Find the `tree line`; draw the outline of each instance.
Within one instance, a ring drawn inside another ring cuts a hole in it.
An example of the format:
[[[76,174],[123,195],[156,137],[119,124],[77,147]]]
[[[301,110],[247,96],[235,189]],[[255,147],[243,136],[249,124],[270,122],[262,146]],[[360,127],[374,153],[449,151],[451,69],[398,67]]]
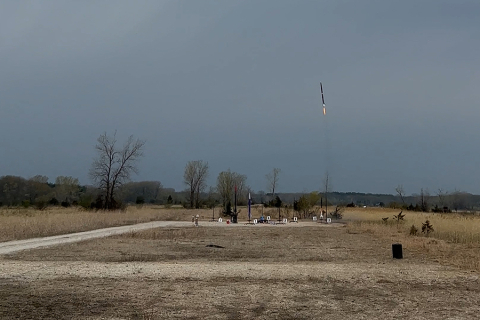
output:
[[[305,216],[314,213],[315,206],[337,204],[347,206],[386,206],[408,210],[443,212],[454,210],[466,210],[480,207],[480,197],[456,190],[450,193],[440,189],[434,197],[425,189],[421,189],[419,194],[406,196],[401,185],[395,188],[396,195],[387,194],[344,193],[331,191],[330,182],[326,180],[324,192],[296,193],[278,193],[281,170],[275,167],[265,175],[265,180],[267,192],[261,191],[255,192],[247,183],[247,175],[228,170],[220,172],[217,176],[215,185],[208,187],[209,167],[208,162],[201,160],[188,161],[184,169],[183,182],[187,189],[180,191],[164,188],[160,181],[131,182],[132,175],[138,172],[137,162],[143,157],[145,141],[130,136],[123,144],[119,144],[115,132],[111,137],[105,133],[100,135],[95,146],[97,156],[92,162],[89,174],[93,185],[80,185],[78,179],[70,176],[58,176],[52,184],[46,176],[37,175],[28,179],[12,175],[0,177],[0,206],[34,206],[41,210],[49,205],[55,206],[59,205],[67,207],[73,205],[81,206],[87,209],[116,210],[130,203],[141,205],[148,203],[161,204],[166,206],[181,205],[186,208],[210,208],[216,206],[222,206],[224,213],[230,213],[235,201],[240,206],[246,205],[250,194],[252,203],[260,203],[265,206],[280,207],[296,210]]]

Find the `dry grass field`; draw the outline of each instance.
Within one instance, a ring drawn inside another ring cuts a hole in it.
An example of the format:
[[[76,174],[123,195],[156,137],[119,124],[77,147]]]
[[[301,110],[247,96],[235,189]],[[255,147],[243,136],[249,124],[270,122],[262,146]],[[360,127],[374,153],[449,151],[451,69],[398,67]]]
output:
[[[0,241],[8,241],[64,234],[117,226],[126,225],[159,220],[166,221],[175,221],[190,220],[192,215],[191,211],[182,208],[164,209],[159,206],[145,206],[141,207],[129,206],[126,211],[109,212],[97,211],[86,211],[78,207],[67,208],[51,207],[41,211],[36,210],[29,208],[0,209]],[[197,210],[195,213],[200,215],[204,219],[208,219],[212,214],[212,210]]]
[[[430,213],[422,213],[406,211],[404,220],[398,223],[392,218],[401,210],[370,208],[355,208],[345,211],[345,221],[349,221],[348,230],[355,232],[370,233],[376,237],[395,242],[399,242],[413,251],[430,256],[433,260],[463,268],[467,270],[475,270],[480,271],[480,215],[463,215],[450,213],[446,214]],[[422,233],[422,225],[427,219],[433,227],[434,231],[429,234]],[[409,235],[413,224],[418,229],[417,236]],[[381,218],[390,217],[385,223]]]
[[[360,208],[347,209],[341,222],[328,225],[306,221],[284,225],[251,225],[208,222],[212,216],[212,210],[163,209],[158,207],[131,207],[125,212],[86,212],[74,209],[52,209],[42,212],[8,209],[0,213],[1,240],[17,239],[79,231],[156,220],[190,220],[192,215],[199,214],[201,218],[200,227],[166,227],[54,247],[24,251],[0,257],[0,319],[311,319],[477,319],[480,311],[480,245],[479,241],[480,219],[475,216],[428,214],[406,212],[405,222],[393,223],[392,218],[399,210]],[[404,260],[391,259],[391,243],[401,242],[404,249]],[[421,233],[421,225],[428,218],[436,231],[427,236]],[[278,211],[266,208],[263,213],[277,219]],[[408,234],[412,223],[420,230],[416,237]],[[246,220],[246,209],[242,208],[240,219]],[[258,208],[253,210],[253,216],[258,217],[262,211]]]
[[[391,259],[392,238],[373,231],[363,230],[366,225],[322,224],[311,222],[283,225],[231,225],[202,221],[199,228],[162,228],[54,247],[20,252],[0,258],[0,318],[5,319],[334,319],[477,319],[480,308],[480,284],[478,272],[457,268],[432,257],[427,250],[412,250],[409,243],[404,243],[404,260]],[[346,213],[346,220],[359,218],[359,212]],[[402,231],[394,241],[408,238]],[[437,244],[425,242],[427,249]],[[435,239],[415,237],[431,241]]]

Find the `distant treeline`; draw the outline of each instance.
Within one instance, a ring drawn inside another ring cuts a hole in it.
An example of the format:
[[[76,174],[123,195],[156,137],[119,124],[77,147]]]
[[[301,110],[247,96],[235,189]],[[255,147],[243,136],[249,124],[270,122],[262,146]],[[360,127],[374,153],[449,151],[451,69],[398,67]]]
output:
[[[72,177],[58,176],[53,184],[48,181],[48,177],[39,175],[28,179],[17,176],[4,176],[0,177],[0,206],[5,206],[16,207],[21,206],[26,207],[33,206],[39,209],[43,209],[48,206],[81,206],[85,208],[101,208],[100,203],[102,200],[100,189],[90,186],[83,186],[78,184],[78,179]],[[141,182],[130,182],[123,185],[118,189],[116,197],[120,202],[125,204],[134,203],[145,204],[143,203],[162,204],[182,204],[183,197],[179,198],[174,189],[164,188],[159,181],[143,181]]]
[[[417,211],[434,212],[443,212],[472,210],[480,210],[480,195],[475,195],[461,191],[443,192],[432,195],[422,190],[419,194],[415,194],[402,197],[391,194],[378,194],[350,192],[330,192],[327,194],[328,204],[333,205],[359,207],[365,206],[370,207],[386,207]],[[285,203],[292,203],[296,200],[298,201],[306,193],[278,193],[277,196]],[[268,203],[271,199],[271,194],[266,194],[261,192],[254,195],[254,201],[260,203]],[[323,203],[325,205],[326,201],[325,194],[320,194],[320,199],[317,204]]]
[[[348,192],[329,192],[326,197],[321,193],[315,192],[315,197],[310,193],[278,193],[274,196],[270,193],[250,191],[253,204],[277,205],[277,197],[281,200],[282,206],[293,206],[294,202],[298,201],[307,197],[317,205],[325,205],[327,197],[329,205],[381,207],[401,208],[407,210],[446,212],[460,210],[480,210],[480,196],[458,191],[450,192],[442,192],[432,196],[422,190],[421,194],[402,197],[390,194],[379,194]],[[78,179],[67,176],[58,176],[53,183],[48,181],[48,177],[39,175],[28,179],[17,176],[0,176],[0,206],[33,206],[40,209],[50,206],[80,206],[93,209],[100,208],[102,199],[100,190],[92,186],[78,184]],[[178,191],[172,188],[164,188],[159,181],[127,182],[117,190],[116,199],[123,204],[137,204],[182,205],[190,208],[188,190]],[[210,188],[209,192],[200,193],[200,207],[210,207],[221,204],[221,196],[214,188]],[[243,194],[236,199],[239,206],[245,206],[248,201],[248,194]]]

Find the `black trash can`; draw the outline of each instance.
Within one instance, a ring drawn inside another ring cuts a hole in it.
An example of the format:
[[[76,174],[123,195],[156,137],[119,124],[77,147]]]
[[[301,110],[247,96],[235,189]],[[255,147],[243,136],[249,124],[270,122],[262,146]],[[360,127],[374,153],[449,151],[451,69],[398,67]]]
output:
[[[237,223],[238,222],[237,215],[232,215],[231,219],[232,223]]]
[[[392,248],[393,258],[396,259],[403,259],[402,245],[399,243],[395,243],[397,244],[392,244]]]

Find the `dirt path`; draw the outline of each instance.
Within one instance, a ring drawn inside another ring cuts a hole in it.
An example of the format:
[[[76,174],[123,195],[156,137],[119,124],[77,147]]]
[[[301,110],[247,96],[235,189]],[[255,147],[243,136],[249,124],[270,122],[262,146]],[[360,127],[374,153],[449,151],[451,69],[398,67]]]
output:
[[[90,231],[54,236],[6,242],[0,243],[0,255],[12,253],[24,250],[39,248],[82,241],[95,238],[99,238],[131,232],[161,227],[174,226],[188,226],[192,224],[190,222],[168,221],[156,221],[152,222],[144,223],[133,225],[99,229]]]
[[[102,238],[122,234],[161,227],[185,227],[192,226],[192,223],[187,221],[152,221],[154,222],[140,223],[140,224],[106,228],[88,231],[62,235],[45,237],[5,242],[0,242],[0,255],[8,254],[26,250],[65,244],[83,241],[96,238]],[[208,222],[201,222],[201,226],[218,227],[240,227],[245,225],[245,223],[232,224],[228,225],[226,223]],[[310,224],[304,223],[297,223],[295,224],[290,224],[289,227],[298,227],[307,226]]]

